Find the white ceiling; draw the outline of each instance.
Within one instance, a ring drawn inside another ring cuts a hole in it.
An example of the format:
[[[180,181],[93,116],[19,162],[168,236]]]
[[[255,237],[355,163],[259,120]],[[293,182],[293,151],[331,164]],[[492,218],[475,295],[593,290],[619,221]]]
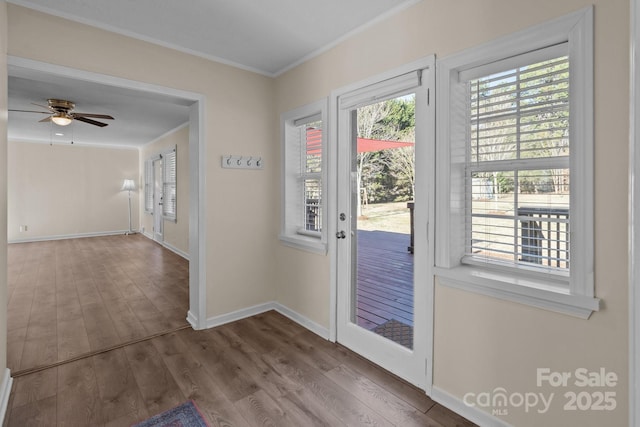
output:
[[[6,0],[12,3],[186,52],[269,76],[275,76],[324,51],[355,32],[420,0],[156,0]],[[33,103],[46,105],[46,98],[66,99],[76,103],[76,112],[110,114],[115,118],[107,127],[101,128],[78,122],[64,128],[37,122],[45,115],[9,112],[9,138],[56,142],[55,133],[62,129],[65,134],[59,141],[71,140],[86,144],[144,145],[188,120],[188,108],[175,100],[164,99],[155,94],[135,92],[16,67],[9,67],[9,109],[39,110]]]

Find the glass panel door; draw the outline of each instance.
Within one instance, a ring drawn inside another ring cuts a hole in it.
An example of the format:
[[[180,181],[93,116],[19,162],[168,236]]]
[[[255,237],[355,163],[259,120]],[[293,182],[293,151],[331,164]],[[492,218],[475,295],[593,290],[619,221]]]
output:
[[[337,340],[342,344],[419,387],[426,387],[429,376],[428,350],[431,346],[431,336],[428,328],[430,299],[427,293],[429,288],[429,258],[427,238],[430,178],[424,166],[429,162],[429,142],[433,145],[434,113],[428,102],[428,93],[432,80],[431,69],[408,71],[353,90],[338,97],[336,172],[338,177],[337,188],[336,269],[337,291]]]
[[[354,235],[352,241],[355,256],[353,282],[354,291],[353,322],[359,326],[409,349],[413,349],[414,297],[414,267],[411,220],[414,203],[415,147],[415,93],[359,107],[354,111],[356,139],[352,138],[353,172],[356,177],[353,192],[351,211],[357,213],[352,216]]]

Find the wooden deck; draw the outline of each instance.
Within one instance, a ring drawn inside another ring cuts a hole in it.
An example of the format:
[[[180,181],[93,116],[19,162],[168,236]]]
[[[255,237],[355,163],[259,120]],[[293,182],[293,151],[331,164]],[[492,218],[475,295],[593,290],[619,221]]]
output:
[[[410,243],[410,235],[380,231],[369,231],[359,230],[357,309],[357,321],[359,326],[369,329],[373,329],[391,319],[395,319],[413,327],[413,302],[414,298],[413,287],[413,256],[407,249]]]

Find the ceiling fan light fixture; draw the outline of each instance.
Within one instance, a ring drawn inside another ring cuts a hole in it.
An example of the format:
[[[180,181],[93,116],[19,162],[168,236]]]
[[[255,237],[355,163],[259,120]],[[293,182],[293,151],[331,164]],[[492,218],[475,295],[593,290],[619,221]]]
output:
[[[71,119],[66,113],[55,113],[51,118],[52,121],[57,125],[61,126],[65,126],[69,125],[72,121],[72,117]]]

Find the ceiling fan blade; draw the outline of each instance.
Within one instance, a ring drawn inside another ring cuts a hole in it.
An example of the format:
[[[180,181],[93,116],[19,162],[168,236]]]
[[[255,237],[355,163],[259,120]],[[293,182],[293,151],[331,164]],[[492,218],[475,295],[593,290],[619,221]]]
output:
[[[70,114],[75,117],[73,118],[85,117],[94,118],[109,119],[114,120],[113,116],[102,114],[82,113],[75,112]]]
[[[50,112],[46,112],[29,110],[10,109],[9,109],[8,111],[13,112],[18,112],[35,113],[46,114],[50,115],[51,114]]]
[[[41,120],[38,121],[40,122],[44,122],[51,121],[51,117],[52,118],[50,115],[49,117],[47,117]]]
[[[45,106],[40,104],[34,103],[33,102],[30,104],[34,105],[44,108],[48,110],[51,110],[51,107],[49,106]]]
[[[75,119],[76,120],[90,124],[97,126],[102,127],[108,126],[108,124],[99,122],[94,120],[89,119],[84,117],[74,117]]]

